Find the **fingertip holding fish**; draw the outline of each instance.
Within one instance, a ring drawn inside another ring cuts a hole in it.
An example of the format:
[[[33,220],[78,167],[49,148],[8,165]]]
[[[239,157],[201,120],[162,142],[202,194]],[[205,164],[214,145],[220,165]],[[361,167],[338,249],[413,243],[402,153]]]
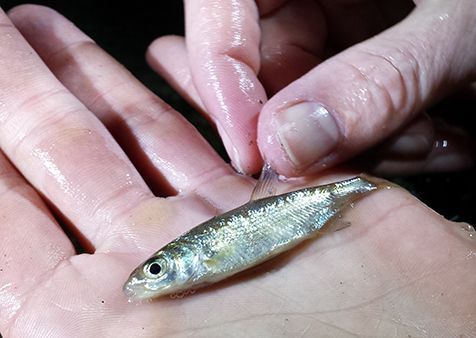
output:
[[[267,179],[277,179],[277,175],[264,173],[253,193],[251,201],[235,209],[202,223],[163,247],[132,272],[123,289],[131,302],[146,300],[166,295],[175,300],[194,293],[196,288],[219,281],[266,261],[308,239],[312,238],[331,221],[335,221],[346,208],[353,207],[353,203],[368,193],[380,189],[390,189],[393,185],[387,181],[365,175],[361,175],[350,179],[320,186],[307,188],[269,197],[270,192],[275,191]]]

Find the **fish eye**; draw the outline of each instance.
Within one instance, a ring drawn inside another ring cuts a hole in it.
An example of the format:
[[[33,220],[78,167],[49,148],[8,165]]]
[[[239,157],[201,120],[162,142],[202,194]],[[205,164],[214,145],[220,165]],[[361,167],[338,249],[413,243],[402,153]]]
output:
[[[144,271],[145,275],[149,278],[156,278],[161,276],[164,272],[164,265],[156,261],[154,261],[148,264],[144,267]]]
[[[157,263],[153,263],[149,265],[149,273],[153,275],[157,275],[160,274],[161,270],[162,270],[161,266]]]

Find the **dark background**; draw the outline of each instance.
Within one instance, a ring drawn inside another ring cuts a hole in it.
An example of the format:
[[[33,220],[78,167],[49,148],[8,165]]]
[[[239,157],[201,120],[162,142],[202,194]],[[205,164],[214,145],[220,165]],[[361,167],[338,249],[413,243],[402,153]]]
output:
[[[52,7],[67,17],[91,37],[102,47],[122,63],[139,79],[162,98],[191,120],[198,128],[214,145],[223,154],[222,146],[210,127],[158,76],[145,63],[144,54],[148,44],[157,37],[168,34],[183,34],[184,29],[182,1],[178,0],[164,1],[132,1],[125,4],[109,1],[66,1],[36,1],[36,3]],[[452,220],[465,221],[475,224],[475,176],[475,169],[467,171],[449,174],[424,175],[411,177],[401,177],[394,179],[405,187],[435,210]],[[451,115],[445,116],[454,123],[464,126],[471,134],[475,135],[475,124],[473,112],[476,105],[474,101],[463,104],[440,105],[445,111],[451,111]],[[5,11],[14,6],[26,2],[22,1],[2,1],[2,7]]]

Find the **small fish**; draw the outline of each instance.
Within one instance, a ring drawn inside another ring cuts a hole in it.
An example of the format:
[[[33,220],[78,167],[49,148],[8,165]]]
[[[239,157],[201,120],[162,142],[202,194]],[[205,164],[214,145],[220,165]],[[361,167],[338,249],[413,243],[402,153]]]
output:
[[[274,175],[270,173],[269,166],[263,173],[249,203],[211,219],[197,226],[163,247],[132,272],[123,289],[130,300],[145,300],[168,294],[181,292],[217,282],[246,269],[257,265],[293,247],[316,234],[325,225],[343,210],[365,194],[378,188],[380,184],[366,177],[360,176],[343,181],[320,186],[307,188],[274,196],[268,196],[275,191],[271,183]]]

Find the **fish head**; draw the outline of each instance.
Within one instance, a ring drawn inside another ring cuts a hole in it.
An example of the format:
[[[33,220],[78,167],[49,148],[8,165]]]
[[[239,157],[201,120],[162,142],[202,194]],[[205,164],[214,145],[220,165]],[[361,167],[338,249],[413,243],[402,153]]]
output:
[[[171,243],[157,252],[134,270],[124,285],[123,290],[131,301],[139,301],[146,300],[184,290],[190,288],[193,284],[194,278],[199,270],[199,258],[193,249],[185,245],[175,245]]]

